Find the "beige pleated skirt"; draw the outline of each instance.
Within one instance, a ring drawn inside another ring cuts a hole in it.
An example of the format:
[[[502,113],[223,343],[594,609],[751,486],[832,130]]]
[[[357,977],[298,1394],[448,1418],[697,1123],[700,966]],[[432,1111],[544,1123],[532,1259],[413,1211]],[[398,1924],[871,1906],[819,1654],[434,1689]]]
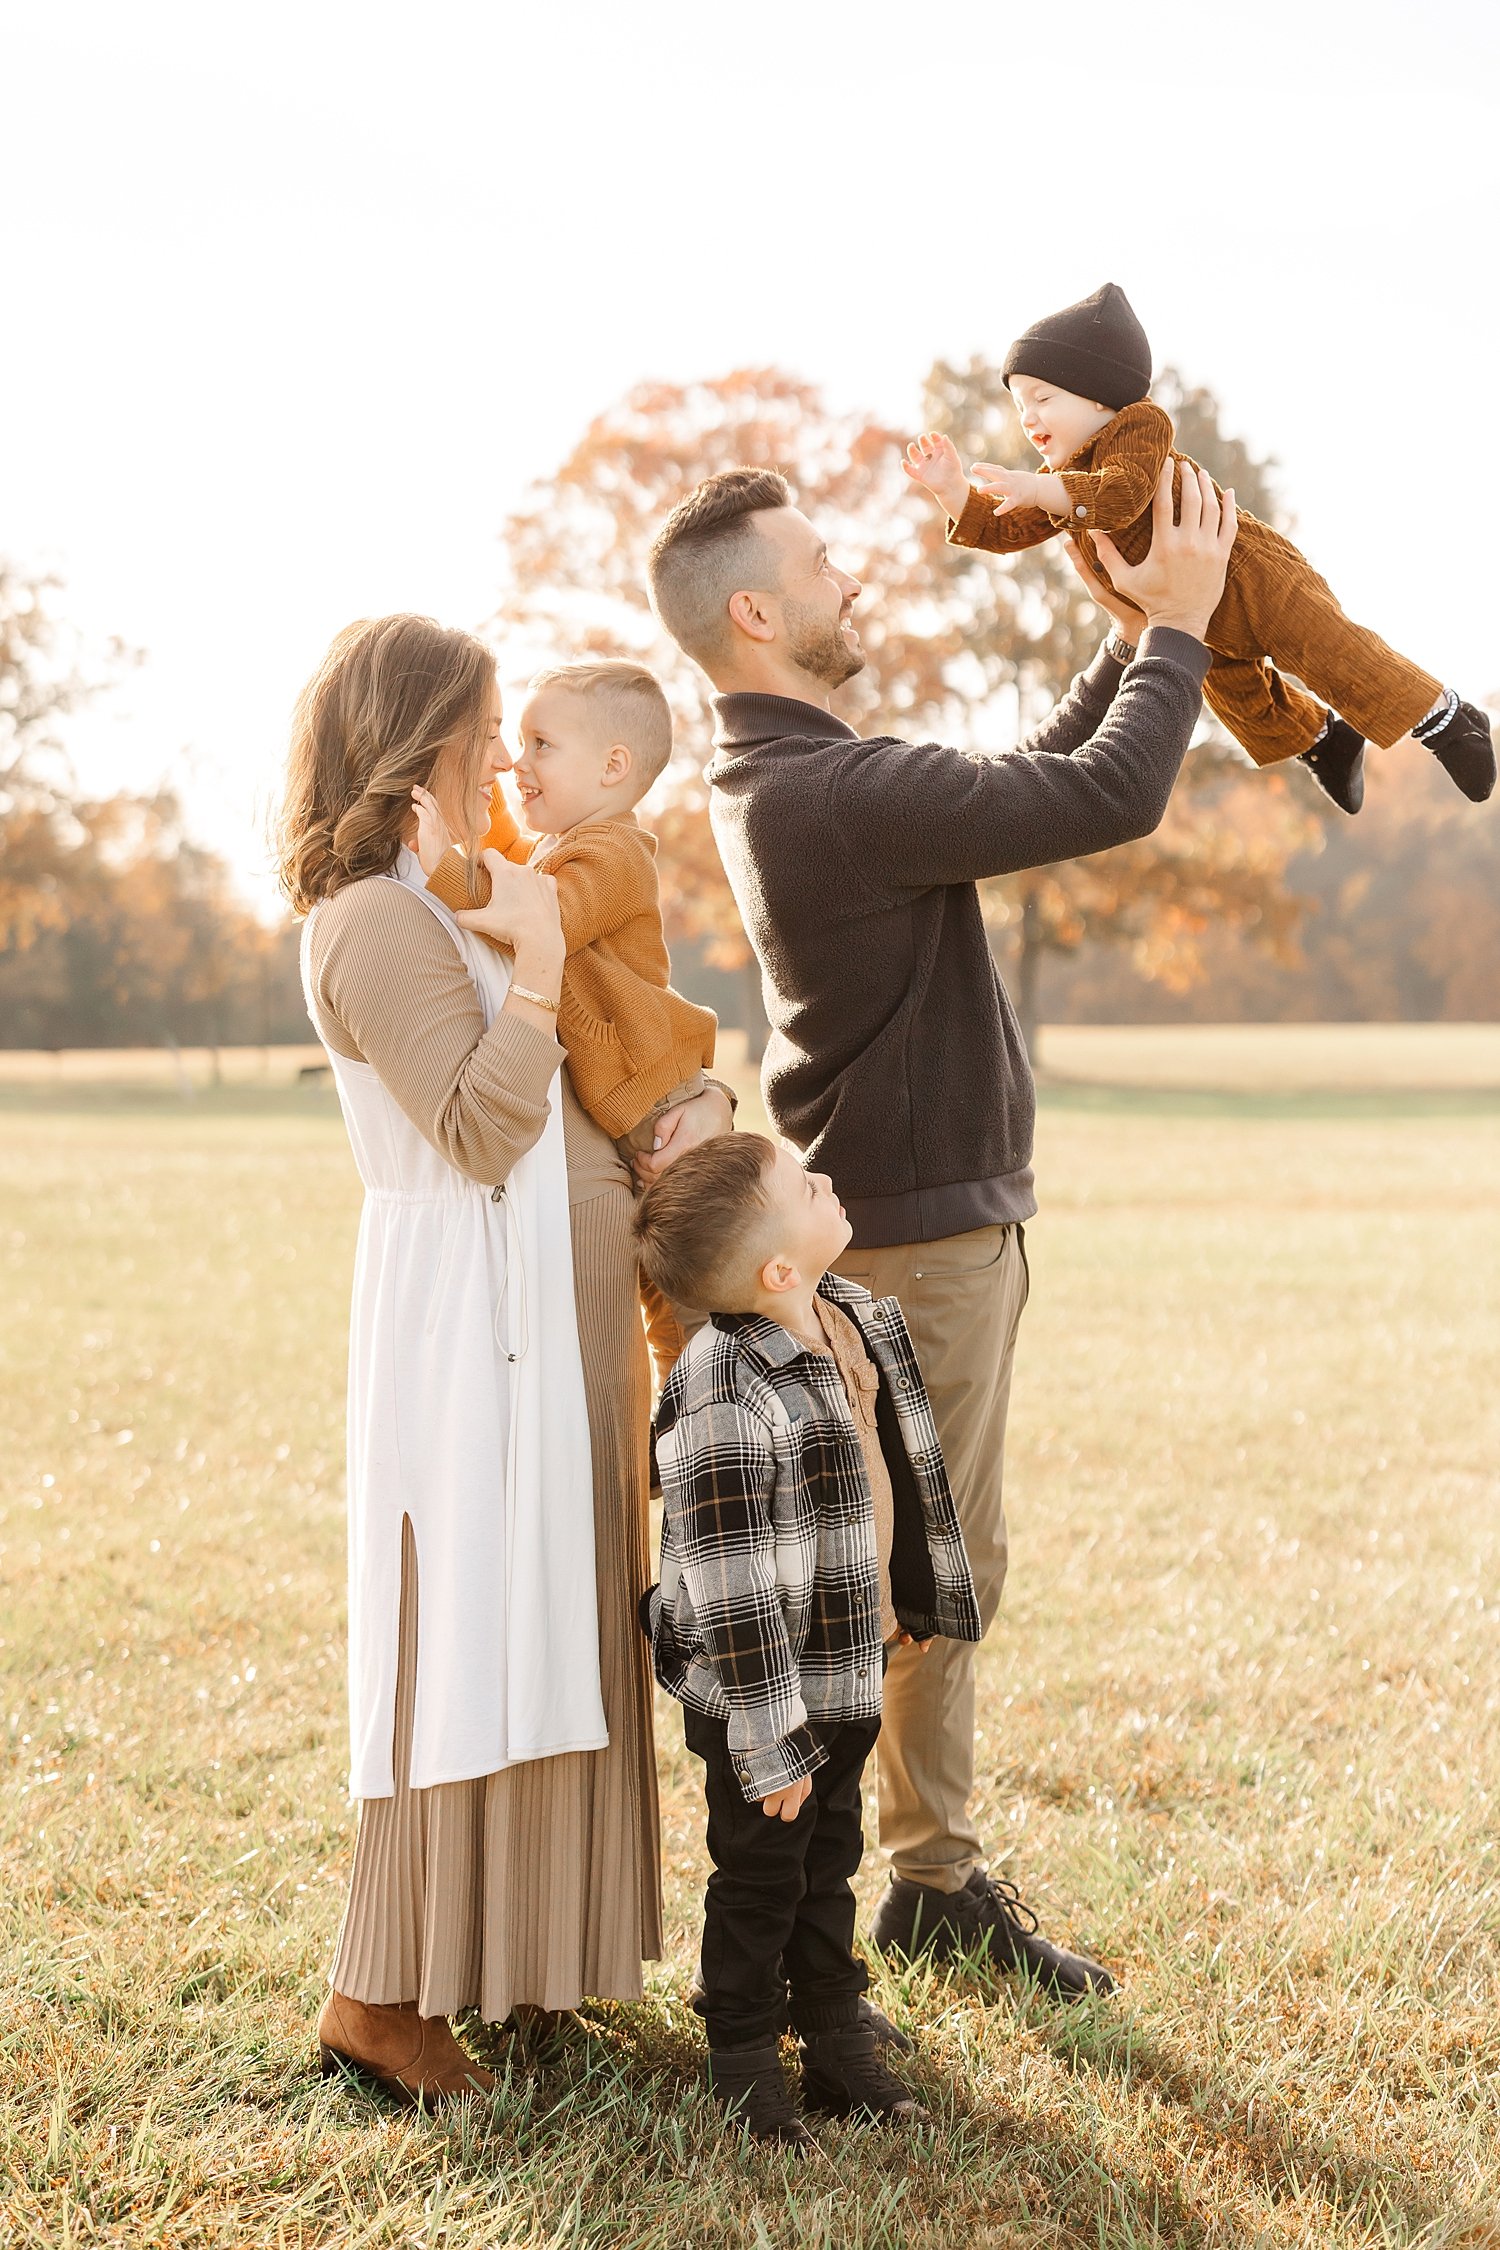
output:
[[[415,2001],[422,2016],[445,2016],[475,2006],[486,2020],[501,2021],[519,2004],[565,2009],[588,1997],[636,2000],[642,1992],[641,1961],[661,1953],[660,1861],[648,1646],[637,1622],[637,1600],[650,1579],[648,1540],[648,1362],[639,1308],[629,1175],[606,1135],[579,1108],[564,1075],[563,1090],[578,1320],[593,1453],[601,1680],[610,1743],[604,1751],[532,1761],[472,1781],[413,1791],[409,1782],[417,1623],[416,1552],[410,1525],[404,1526],[393,1797],[361,1800],[349,1899],[331,1976],[335,1990],[371,2005]]]

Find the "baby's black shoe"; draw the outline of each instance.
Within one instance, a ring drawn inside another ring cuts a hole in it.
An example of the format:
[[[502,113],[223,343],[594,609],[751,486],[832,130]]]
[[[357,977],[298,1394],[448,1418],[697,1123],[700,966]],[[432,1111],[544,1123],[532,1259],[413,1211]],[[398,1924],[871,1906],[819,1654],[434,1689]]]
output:
[[[1487,801],[1496,784],[1497,764],[1490,721],[1482,709],[1454,697],[1452,705],[1433,722],[1425,722],[1413,730],[1416,739],[1431,751],[1458,788],[1471,802]]]
[[[866,2115],[903,2128],[931,2127],[933,2119],[908,2087],[885,2066],[874,2031],[858,2021],[839,2029],[810,2035],[803,2043],[803,2090],[808,2109],[832,2117]]]
[[[730,2124],[741,2124],[754,2139],[801,2152],[817,2144],[798,2112],[782,2068],[779,2042],[773,2039],[749,2046],[710,2050],[708,2060],[708,2086]]]
[[[1300,758],[1335,804],[1351,816],[1362,807],[1364,793],[1363,763],[1366,740],[1348,721],[1330,711],[1323,733],[1307,752],[1300,754]]]

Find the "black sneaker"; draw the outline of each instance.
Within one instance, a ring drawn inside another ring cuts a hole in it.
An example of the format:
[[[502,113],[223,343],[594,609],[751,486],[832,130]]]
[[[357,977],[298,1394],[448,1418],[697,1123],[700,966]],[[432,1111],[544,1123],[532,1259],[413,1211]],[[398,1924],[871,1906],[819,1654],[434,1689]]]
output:
[[[801,2151],[815,2145],[814,2138],[798,2112],[782,2068],[778,2041],[772,2040],[752,2046],[709,2051],[707,2080],[713,2097],[726,2114],[726,2122],[742,2125],[755,2140]]]
[[[1497,764],[1490,722],[1484,711],[1469,703],[1459,700],[1454,711],[1437,730],[1416,736],[1444,768],[1459,790],[1473,802],[1488,800],[1496,785]]]
[[[960,1893],[946,1893],[893,1876],[876,1916],[872,1936],[880,1951],[914,1960],[924,1954],[939,1962],[958,1954],[986,1953],[996,1968],[1023,1973],[1056,1996],[1071,1999],[1112,1992],[1116,1981],[1102,1965],[1058,1947],[1037,1934],[1037,1918],[1010,1883],[993,1880],[977,1870]]]
[[[820,2114],[836,2117],[867,2115],[904,2128],[930,2127],[934,2123],[928,2111],[882,2061],[876,2036],[868,2026],[857,2022],[840,2030],[813,2035],[803,2043],[803,2089],[808,2108]]]
[[[1347,814],[1356,814],[1362,806],[1364,794],[1363,764],[1366,739],[1346,720],[1331,712],[1324,733],[1314,745],[1300,757],[1328,796]]]

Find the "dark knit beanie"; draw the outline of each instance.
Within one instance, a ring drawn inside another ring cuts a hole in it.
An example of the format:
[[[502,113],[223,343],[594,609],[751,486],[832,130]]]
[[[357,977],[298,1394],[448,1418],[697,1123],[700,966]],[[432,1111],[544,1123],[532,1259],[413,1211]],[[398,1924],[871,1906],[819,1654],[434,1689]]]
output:
[[[1007,384],[1016,373],[1055,383],[1070,392],[1117,410],[1146,397],[1151,381],[1151,352],[1148,338],[1122,289],[1111,281],[1087,297],[1034,323],[1007,351],[1002,373]]]

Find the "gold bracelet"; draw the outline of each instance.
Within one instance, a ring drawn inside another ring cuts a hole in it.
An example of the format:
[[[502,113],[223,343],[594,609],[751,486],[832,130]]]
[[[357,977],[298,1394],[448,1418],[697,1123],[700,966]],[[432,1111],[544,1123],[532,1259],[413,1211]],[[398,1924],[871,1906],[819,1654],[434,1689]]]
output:
[[[540,1008],[551,1014],[557,1015],[559,1002],[547,998],[537,991],[512,983],[509,990],[511,996]]]

